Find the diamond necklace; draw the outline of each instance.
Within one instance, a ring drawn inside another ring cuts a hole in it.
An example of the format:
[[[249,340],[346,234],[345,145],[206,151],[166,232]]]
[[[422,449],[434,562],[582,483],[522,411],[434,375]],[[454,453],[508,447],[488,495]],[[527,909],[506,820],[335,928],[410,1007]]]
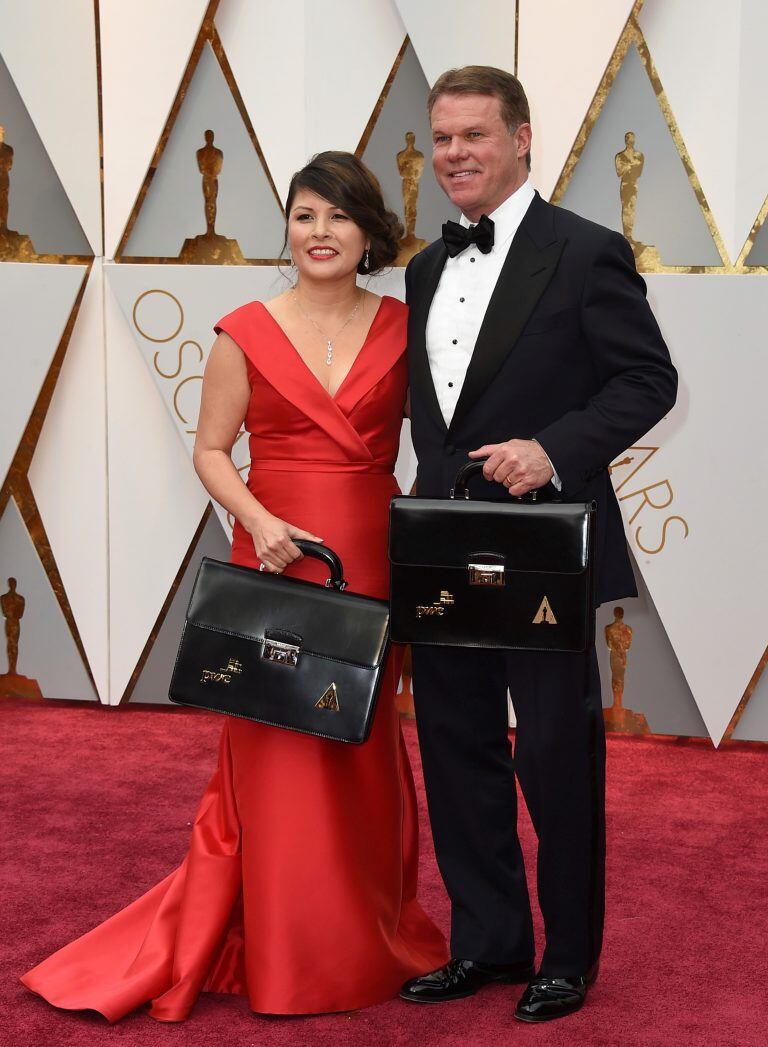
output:
[[[338,336],[354,318],[358,311],[363,298],[363,293],[361,289],[356,303],[352,311],[340,328],[330,337],[322,329],[312,317],[308,315],[302,307],[295,286],[291,288],[298,309],[302,316],[312,324],[318,331],[326,342],[326,365],[330,367],[332,365],[333,353],[333,342]]]

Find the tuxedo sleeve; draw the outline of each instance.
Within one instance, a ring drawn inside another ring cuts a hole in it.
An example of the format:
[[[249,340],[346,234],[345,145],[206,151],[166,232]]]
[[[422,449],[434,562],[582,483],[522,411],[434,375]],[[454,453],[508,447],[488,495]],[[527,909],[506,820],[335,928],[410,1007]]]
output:
[[[407,263],[404,276],[405,282],[405,298],[406,304],[410,307],[411,303],[411,299],[413,275],[413,265],[416,255]]]
[[[595,391],[580,408],[569,411],[534,435],[547,454],[567,490],[581,487],[654,426],[674,406],[677,389],[677,374],[658,326],[646,298],[646,283],[636,271],[632,250],[622,235],[611,232],[595,254],[587,270],[580,309],[581,330],[595,378]]]

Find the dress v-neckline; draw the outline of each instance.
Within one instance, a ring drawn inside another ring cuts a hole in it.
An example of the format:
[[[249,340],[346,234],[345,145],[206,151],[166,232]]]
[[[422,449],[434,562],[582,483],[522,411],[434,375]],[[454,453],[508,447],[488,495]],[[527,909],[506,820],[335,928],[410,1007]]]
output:
[[[267,308],[265,303],[259,302],[264,312],[268,316],[309,376],[331,403],[338,406],[338,399],[348,382],[371,339],[372,333],[377,324],[383,309],[385,300],[389,296],[383,295],[363,341],[353,361],[334,394],[331,394],[304,359],[280,323]]]

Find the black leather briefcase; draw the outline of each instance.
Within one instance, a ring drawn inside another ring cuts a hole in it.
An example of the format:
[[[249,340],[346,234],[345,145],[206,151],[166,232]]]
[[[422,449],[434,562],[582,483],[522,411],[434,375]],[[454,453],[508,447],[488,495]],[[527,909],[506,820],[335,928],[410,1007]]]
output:
[[[361,744],[368,737],[384,672],[388,647],[389,607],[384,601],[346,592],[341,561],[329,547],[303,540],[294,540],[303,553],[325,561],[331,572],[325,586],[272,574],[204,557],[195,580],[169,691],[170,701],[203,708],[339,741]]]
[[[467,483],[482,467],[483,461],[473,461],[459,471],[449,500],[399,495],[391,500],[389,547],[391,566],[391,639],[396,642],[435,645],[574,652],[585,651],[594,641],[593,550],[596,505],[592,503],[510,503],[470,500]]]

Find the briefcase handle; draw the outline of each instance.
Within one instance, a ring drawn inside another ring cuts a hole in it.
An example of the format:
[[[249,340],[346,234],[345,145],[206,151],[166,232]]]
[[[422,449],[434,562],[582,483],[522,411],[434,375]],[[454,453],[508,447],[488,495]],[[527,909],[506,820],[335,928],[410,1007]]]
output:
[[[456,475],[453,486],[450,492],[450,498],[462,497],[466,500],[470,498],[468,483],[474,476],[482,471],[482,467],[488,459],[488,458],[472,460],[463,465]],[[519,502],[525,501],[533,503],[537,502],[537,491],[533,490],[522,496],[512,496]]]
[[[313,557],[325,563],[331,572],[330,577],[325,581],[325,586],[342,592],[348,584],[343,575],[343,565],[339,556],[331,549],[323,544],[307,540],[295,538],[293,542],[305,556]]]

